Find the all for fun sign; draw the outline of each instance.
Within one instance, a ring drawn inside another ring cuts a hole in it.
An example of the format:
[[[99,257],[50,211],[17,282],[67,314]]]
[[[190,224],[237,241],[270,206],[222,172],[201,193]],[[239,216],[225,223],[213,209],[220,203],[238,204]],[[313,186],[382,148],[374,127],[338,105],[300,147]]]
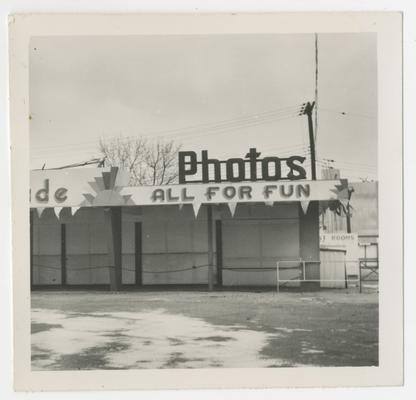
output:
[[[348,195],[348,184],[346,180],[325,180],[313,181],[301,180],[295,181],[224,183],[206,183],[157,186],[127,186],[128,175],[117,168],[86,168],[72,170],[32,171],[31,180],[31,207],[35,208],[60,207],[122,206],[146,205],[193,204],[196,214],[202,204],[211,204],[226,203],[231,205],[239,203],[262,202],[271,205],[276,202],[288,202],[299,201],[306,213],[309,201],[342,199],[346,199]]]
[[[194,204],[198,206],[202,204],[233,203],[263,202],[272,204],[275,202],[288,202],[299,201],[306,204],[313,200],[322,200],[337,199],[344,195],[343,191],[344,187],[348,188],[347,183],[339,181],[298,181],[296,182],[279,182],[275,184],[260,182],[237,184],[224,183],[218,184],[197,184],[177,185],[154,187],[126,187],[120,192],[124,195],[129,195],[131,200],[134,204],[147,205],[182,204]]]

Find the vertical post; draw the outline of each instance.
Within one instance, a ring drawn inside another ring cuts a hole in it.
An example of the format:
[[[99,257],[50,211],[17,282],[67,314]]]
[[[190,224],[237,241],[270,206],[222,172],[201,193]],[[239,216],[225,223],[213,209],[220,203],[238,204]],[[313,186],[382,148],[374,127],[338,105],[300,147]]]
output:
[[[348,279],[346,261],[344,261],[344,273],[345,285],[345,289],[348,289]]]
[[[121,207],[111,207],[112,217],[112,224],[113,236],[114,248],[115,274],[116,290],[120,290],[122,283],[122,220]]]
[[[350,207],[346,206],[348,207],[347,210],[346,222],[347,224],[347,233],[351,233],[351,224],[350,215],[348,209]]]
[[[208,287],[209,291],[213,291],[213,234],[212,207],[211,203],[206,206],[207,210],[207,217],[208,251]]]
[[[276,266],[276,282],[277,286],[276,290],[278,294],[279,292],[279,261],[277,261]]]
[[[354,190],[353,188],[349,188],[348,191],[348,200],[346,208],[346,217],[347,229],[347,233],[351,233],[351,212],[350,214],[351,208],[350,203],[352,192],[353,194]]]
[[[142,274],[142,223],[140,222],[136,222],[135,225],[135,284],[140,287],[143,283]]]
[[[306,278],[306,271],[305,260],[302,260],[303,272],[303,279],[305,282]]]
[[[32,290],[33,286],[33,251],[34,253],[33,244],[33,231],[34,233],[33,226],[33,216],[34,210],[31,209],[30,212],[30,287]]]
[[[216,220],[216,254],[217,276],[217,284],[222,287],[223,281],[222,269],[223,265],[223,259],[222,238],[222,221],[220,220]]]
[[[367,267],[367,244],[364,244],[364,253],[365,267]]]
[[[361,267],[361,263],[359,260],[359,292],[362,293],[362,278]]]
[[[305,108],[303,113],[307,115],[308,123],[309,137],[311,156],[311,178],[312,180],[316,180],[316,165],[315,144],[314,133],[313,128],[312,113],[315,103],[315,102],[309,103],[311,102],[308,102]]]
[[[66,267],[67,261],[66,246],[66,226],[65,224],[61,224],[61,284],[62,286],[66,286],[67,282],[67,271]]]
[[[307,263],[307,270],[305,266],[305,280],[307,281],[301,283],[304,290],[316,290],[320,288],[320,252],[319,229],[319,201],[311,201],[306,214],[303,213],[300,205],[298,206],[299,212],[299,257]]]
[[[110,290],[117,291],[121,289],[121,266],[122,268],[121,245],[121,207],[110,207],[104,212],[106,213],[107,227],[107,237],[109,261],[110,275]]]

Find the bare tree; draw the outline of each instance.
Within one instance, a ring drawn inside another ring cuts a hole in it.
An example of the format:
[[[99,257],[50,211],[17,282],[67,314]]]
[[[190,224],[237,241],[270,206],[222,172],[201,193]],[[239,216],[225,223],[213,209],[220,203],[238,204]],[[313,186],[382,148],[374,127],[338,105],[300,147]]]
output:
[[[173,183],[177,180],[178,174],[177,169],[178,152],[181,148],[173,140],[165,142],[162,141],[154,142],[149,141],[142,137],[132,138],[126,138],[120,137],[107,140],[101,139],[99,143],[99,149],[105,161],[105,165],[112,166],[118,166],[130,172],[130,185],[161,185]]]
[[[146,175],[145,181],[151,185],[160,185],[174,183],[178,177],[178,167],[177,169],[178,152],[181,147],[176,145],[172,140],[168,142],[158,142],[148,145],[145,161],[146,169],[145,175]]]

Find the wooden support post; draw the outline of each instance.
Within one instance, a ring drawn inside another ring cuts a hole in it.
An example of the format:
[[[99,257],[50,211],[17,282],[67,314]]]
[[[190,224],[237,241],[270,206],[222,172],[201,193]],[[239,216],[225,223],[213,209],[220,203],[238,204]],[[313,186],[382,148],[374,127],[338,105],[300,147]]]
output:
[[[348,202],[347,209],[346,221],[347,227],[347,233],[351,233],[351,224],[350,207]]]
[[[110,207],[105,211],[107,226],[107,238],[110,275],[110,291],[120,291],[122,282],[121,277],[122,260],[121,245],[122,241],[121,232],[121,207]]]
[[[346,261],[344,261],[344,273],[345,285],[345,289],[348,289],[348,278]]]
[[[140,222],[136,222],[135,225],[135,284],[140,287],[143,283],[142,272],[142,223]]]
[[[213,220],[212,205],[209,204],[206,206],[207,210],[207,224],[208,246],[208,287],[209,291],[213,291],[213,266],[214,268],[213,261]]]
[[[121,207],[112,207],[111,213],[112,215],[112,225],[113,235],[114,249],[115,273],[116,291],[121,290],[122,282],[122,221],[121,216],[122,218],[121,211],[122,211]]]
[[[66,286],[67,282],[67,271],[66,266],[67,262],[66,241],[66,226],[65,224],[61,224],[61,284],[62,286]]]
[[[301,284],[303,290],[316,290],[320,288],[320,261],[319,224],[319,201],[311,201],[306,214],[303,213],[300,204],[299,207],[299,228],[300,258],[306,263],[304,280]]]
[[[223,284],[223,277],[222,273],[223,261],[222,240],[222,221],[220,220],[216,220],[216,254],[217,276],[217,284],[220,286],[224,285]]]
[[[277,261],[276,266],[276,282],[277,286],[276,290],[278,294],[280,290],[279,285],[280,285],[279,280],[279,261]]]
[[[306,264],[305,260],[301,260],[302,264],[302,278],[304,282],[306,279]]]

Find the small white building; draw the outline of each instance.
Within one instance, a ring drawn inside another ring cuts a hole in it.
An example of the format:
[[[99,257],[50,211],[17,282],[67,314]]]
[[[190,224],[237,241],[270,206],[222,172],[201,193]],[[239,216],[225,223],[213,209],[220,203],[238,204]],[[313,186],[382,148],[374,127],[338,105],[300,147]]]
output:
[[[206,285],[210,283],[216,286],[276,286],[276,266],[278,261],[298,263],[300,269],[281,269],[279,277],[282,283],[294,279],[299,286],[299,278],[319,287],[320,270],[319,217],[319,200],[335,199],[345,195],[345,181],[335,180],[310,181],[306,180],[269,182],[262,181],[250,182],[192,183],[179,185],[135,187],[127,186],[128,180],[124,172],[114,168],[82,168],[84,169],[31,171],[31,288],[52,287],[106,287],[118,290],[124,286],[163,285]]]

